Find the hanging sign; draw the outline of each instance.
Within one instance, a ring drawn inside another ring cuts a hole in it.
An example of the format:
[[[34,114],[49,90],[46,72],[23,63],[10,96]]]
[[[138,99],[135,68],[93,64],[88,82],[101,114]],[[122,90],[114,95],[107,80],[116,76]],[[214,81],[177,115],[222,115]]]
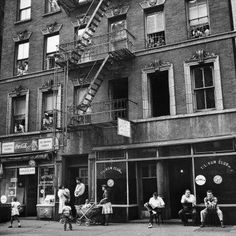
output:
[[[53,148],[53,139],[51,138],[47,138],[43,139],[39,139],[38,142],[38,150],[49,150]]]
[[[118,118],[118,135],[119,135],[131,138],[131,122],[120,118]]]

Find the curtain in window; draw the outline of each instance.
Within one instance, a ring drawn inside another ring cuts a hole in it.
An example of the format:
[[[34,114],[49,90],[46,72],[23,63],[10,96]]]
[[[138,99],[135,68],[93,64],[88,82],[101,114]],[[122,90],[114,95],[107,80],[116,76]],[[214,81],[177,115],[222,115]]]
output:
[[[51,36],[47,38],[47,46],[46,53],[49,54],[47,53],[52,53],[57,51],[57,45],[59,45],[59,35],[53,35],[55,36]]]
[[[159,13],[155,13],[153,14],[147,15],[147,34],[151,34],[153,33],[160,32],[164,31],[164,16],[163,12],[157,12]]]
[[[29,42],[25,43],[23,43],[18,45],[18,51],[17,60],[27,59],[29,56]]]
[[[57,93],[53,94],[53,92],[51,93],[45,93],[44,96],[44,111],[54,111],[52,110],[57,107],[56,106]]]
[[[207,23],[208,21],[207,4],[206,0],[197,0],[195,1],[190,1],[189,4],[189,16],[190,24],[191,26],[201,24]]]
[[[14,101],[14,115],[24,115],[26,112],[26,102],[25,97],[19,97],[21,98],[16,98]]]

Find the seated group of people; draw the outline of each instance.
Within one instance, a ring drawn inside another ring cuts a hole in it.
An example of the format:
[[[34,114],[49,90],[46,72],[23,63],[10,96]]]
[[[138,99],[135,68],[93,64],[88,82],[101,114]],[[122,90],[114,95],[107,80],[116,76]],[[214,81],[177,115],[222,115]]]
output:
[[[181,199],[181,203],[183,207],[178,213],[181,220],[185,226],[187,225],[188,221],[188,215],[190,215],[194,223],[196,224],[196,200],[195,196],[191,193],[189,189],[186,189],[184,194]],[[207,190],[207,195],[204,199],[204,203],[205,207],[204,209],[200,211],[200,217],[201,223],[200,227],[204,227],[205,223],[206,217],[208,214],[213,212],[217,214],[221,224],[222,229],[223,228],[225,227],[223,221],[223,214],[218,205],[217,204],[217,199],[213,194],[211,190]],[[163,207],[164,209],[165,205],[165,204],[163,200],[160,196],[159,197],[155,191],[152,198],[150,198],[149,202],[144,204],[144,205],[148,210],[150,214],[149,223],[148,228],[151,228],[153,224],[153,216],[156,214],[160,214]]]

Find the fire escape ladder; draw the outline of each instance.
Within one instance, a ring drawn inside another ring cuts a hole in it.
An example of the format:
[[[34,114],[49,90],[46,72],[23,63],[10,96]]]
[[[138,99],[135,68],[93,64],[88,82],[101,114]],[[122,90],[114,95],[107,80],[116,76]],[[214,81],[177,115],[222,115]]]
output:
[[[103,81],[103,79],[106,73],[109,71],[108,66],[112,64],[113,62],[113,61],[110,56],[111,55],[107,55],[105,59],[103,61],[95,75],[92,80],[88,88],[86,93],[83,98],[81,102],[78,106],[78,109],[85,113],[89,107],[90,107],[93,100]]]
[[[85,28],[80,40],[78,40],[77,45],[76,43],[77,48],[83,48],[87,46],[90,42],[90,38],[92,37],[95,32],[96,28],[97,28],[109,5],[110,1],[108,0],[99,0],[98,4],[97,1],[98,0],[94,0],[91,4],[89,8],[84,17],[84,18],[89,17],[89,20]],[[96,8],[93,7],[94,4],[97,4]]]

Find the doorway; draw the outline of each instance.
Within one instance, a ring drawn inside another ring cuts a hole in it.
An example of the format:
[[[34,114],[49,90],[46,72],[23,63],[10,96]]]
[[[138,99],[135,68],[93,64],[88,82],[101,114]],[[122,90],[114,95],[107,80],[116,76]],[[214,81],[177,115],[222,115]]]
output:
[[[178,212],[182,207],[181,202],[181,198],[184,193],[186,189],[190,189],[192,193],[193,192],[192,185],[192,164],[191,159],[182,159],[178,160],[168,160],[169,180],[170,201],[171,214],[171,218],[179,218],[178,213]]]
[[[152,117],[156,117],[170,115],[170,100],[169,95],[170,97],[169,90],[168,71],[159,71],[149,75],[150,81],[150,93],[151,111],[151,115]]]

